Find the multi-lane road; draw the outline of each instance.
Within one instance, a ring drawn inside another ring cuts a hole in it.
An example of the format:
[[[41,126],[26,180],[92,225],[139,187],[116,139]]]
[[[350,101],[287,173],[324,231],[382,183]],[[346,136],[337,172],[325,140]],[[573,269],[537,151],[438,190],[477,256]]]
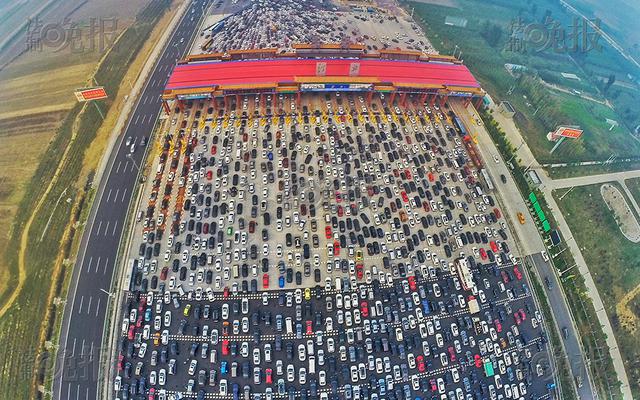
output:
[[[141,91],[125,130],[110,155],[104,175],[99,185],[97,198],[86,226],[66,301],[55,375],[53,395],[57,399],[87,400],[97,398],[100,353],[103,340],[109,292],[116,267],[117,254],[131,197],[137,184],[138,166],[142,163],[145,149],[140,143],[151,134],[160,110],[160,97],[169,74],[178,59],[185,53],[198,26],[202,12],[186,11],[175,28]],[[129,137],[136,150],[130,155],[131,145],[126,144]],[[192,7],[204,4],[196,1]]]

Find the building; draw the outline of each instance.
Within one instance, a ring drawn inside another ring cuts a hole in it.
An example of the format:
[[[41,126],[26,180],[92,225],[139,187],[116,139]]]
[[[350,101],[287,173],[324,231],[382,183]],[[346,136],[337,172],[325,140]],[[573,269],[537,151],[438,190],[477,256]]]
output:
[[[201,99],[221,99],[226,106],[233,97],[247,94],[262,95],[287,93],[296,94],[299,103],[301,93],[321,91],[364,92],[369,102],[374,92],[388,94],[391,104],[397,99],[401,105],[405,102],[407,95],[420,96],[420,100],[432,104],[439,102],[442,106],[450,96],[464,98],[467,103],[474,101],[481,103],[485,93],[471,73],[460,61],[450,56],[430,55],[414,51],[388,50],[365,54],[359,45],[326,44],[317,46],[303,44],[296,45],[292,53],[282,53],[275,49],[237,50],[224,53],[193,55],[179,62],[171,73],[162,96],[165,111],[169,113],[169,102],[174,102],[180,107],[182,100]]]
[[[516,112],[515,108],[512,106],[510,102],[506,101],[501,101],[499,107],[499,111],[506,116],[510,118],[514,117]]]

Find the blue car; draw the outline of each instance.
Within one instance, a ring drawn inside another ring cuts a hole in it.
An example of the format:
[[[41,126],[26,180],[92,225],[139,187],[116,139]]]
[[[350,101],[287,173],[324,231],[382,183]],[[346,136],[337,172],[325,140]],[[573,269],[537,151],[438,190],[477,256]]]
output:
[[[226,375],[228,372],[228,365],[227,361],[222,361],[221,363],[221,367],[220,369],[221,375]]]
[[[282,276],[280,276],[278,281],[279,283],[279,288],[284,288],[285,286],[285,278]]]

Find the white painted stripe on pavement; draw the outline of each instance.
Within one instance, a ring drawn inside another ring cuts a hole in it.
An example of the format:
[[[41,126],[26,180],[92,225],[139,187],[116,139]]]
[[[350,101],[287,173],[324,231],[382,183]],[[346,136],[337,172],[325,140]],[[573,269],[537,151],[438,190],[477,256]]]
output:
[[[78,314],[80,314],[82,309],[84,298],[84,296],[81,296],[81,300],[78,308]]]

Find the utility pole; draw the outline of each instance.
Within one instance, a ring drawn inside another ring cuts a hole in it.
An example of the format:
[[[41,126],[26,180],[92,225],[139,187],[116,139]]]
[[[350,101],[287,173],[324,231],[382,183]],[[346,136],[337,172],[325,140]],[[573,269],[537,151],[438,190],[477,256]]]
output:
[[[517,153],[520,149],[525,143],[524,139],[522,139],[522,141],[520,145],[518,147],[514,152],[514,153],[511,158],[507,161],[507,163],[511,162],[513,158],[517,155]]]
[[[572,187],[563,194],[558,200],[559,201],[560,201],[570,192],[576,187],[574,186]]]

